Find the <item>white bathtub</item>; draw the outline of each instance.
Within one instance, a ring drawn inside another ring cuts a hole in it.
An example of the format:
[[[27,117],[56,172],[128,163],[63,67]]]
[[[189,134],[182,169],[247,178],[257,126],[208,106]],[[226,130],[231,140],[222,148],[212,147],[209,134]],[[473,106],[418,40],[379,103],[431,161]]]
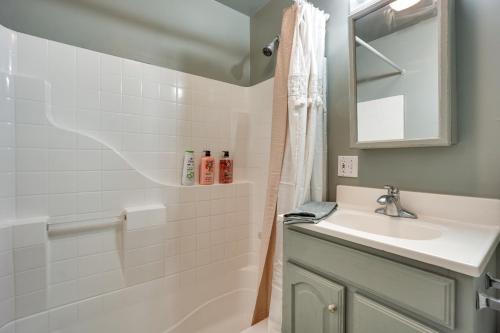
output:
[[[94,333],[201,333],[239,333],[249,327],[256,295],[255,289],[249,287],[253,285],[256,270],[254,266],[249,266],[241,269],[235,274],[231,276],[232,285],[224,289],[229,291],[221,293],[217,290],[213,290],[212,296],[203,297],[202,294],[208,291],[205,285],[182,286],[182,282],[178,280],[174,283],[167,278],[145,283],[119,292],[93,298],[79,303],[77,309],[79,315],[61,330],[49,332]],[[199,303],[200,296],[207,300]]]
[[[256,293],[250,289],[241,289],[221,295],[200,306],[164,333],[237,333],[247,329],[250,325],[253,307]]]

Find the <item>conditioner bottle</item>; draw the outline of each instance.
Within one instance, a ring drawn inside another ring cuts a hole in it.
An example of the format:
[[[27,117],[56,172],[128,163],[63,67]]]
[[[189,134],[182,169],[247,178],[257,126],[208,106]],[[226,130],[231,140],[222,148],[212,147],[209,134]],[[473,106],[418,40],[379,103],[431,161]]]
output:
[[[214,159],[211,155],[210,151],[206,150],[205,152],[204,150],[204,155],[201,159],[200,163],[199,178],[199,184],[202,185],[212,185],[214,182]]]

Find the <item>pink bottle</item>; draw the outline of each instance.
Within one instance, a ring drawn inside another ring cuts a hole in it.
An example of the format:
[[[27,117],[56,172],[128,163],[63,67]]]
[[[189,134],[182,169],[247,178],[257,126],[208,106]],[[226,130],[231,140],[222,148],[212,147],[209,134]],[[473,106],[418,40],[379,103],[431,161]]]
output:
[[[210,151],[206,150],[205,152],[204,150],[204,155],[201,159],[199,167],[199,184],[202,185],[210,185],[214,184],[214,158],[211,156]]]

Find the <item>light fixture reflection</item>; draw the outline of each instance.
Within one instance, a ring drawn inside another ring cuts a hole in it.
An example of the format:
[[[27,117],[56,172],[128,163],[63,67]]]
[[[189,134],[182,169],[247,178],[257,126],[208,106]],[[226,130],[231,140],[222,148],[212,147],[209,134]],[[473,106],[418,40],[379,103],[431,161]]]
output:
[[[393,10],[397,11],[401,11],[411,7],[415,5],[422,0],[397,0],[391,3],[390,2],[390,6]]]

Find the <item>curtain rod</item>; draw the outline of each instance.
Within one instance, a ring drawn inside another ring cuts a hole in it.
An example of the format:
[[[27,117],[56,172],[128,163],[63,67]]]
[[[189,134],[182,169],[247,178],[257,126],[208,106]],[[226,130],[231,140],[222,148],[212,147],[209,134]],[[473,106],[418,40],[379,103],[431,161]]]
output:
[[[291,2],[292,4],[296,3],[298,4],[305,3],[309,3],[309,1],[305,0],[292,0]],[[327,22],[330,18],[330,14],[326,13],[325,14],[325,19]]]
[[[266,44],[262,50],[263,54],[267,57],[268,57],[272,56],[275,50],[279,45],[280,40],[280,36],[278,33],[273,40],[270,43]],[[304,0],[292,0],[292,4],[295,3],[300,4],[305,2],[308,3],[308,1]],[[325,21],[328,21],[330,18],[330,14],[326,13],[324,13],[325,17]]]

